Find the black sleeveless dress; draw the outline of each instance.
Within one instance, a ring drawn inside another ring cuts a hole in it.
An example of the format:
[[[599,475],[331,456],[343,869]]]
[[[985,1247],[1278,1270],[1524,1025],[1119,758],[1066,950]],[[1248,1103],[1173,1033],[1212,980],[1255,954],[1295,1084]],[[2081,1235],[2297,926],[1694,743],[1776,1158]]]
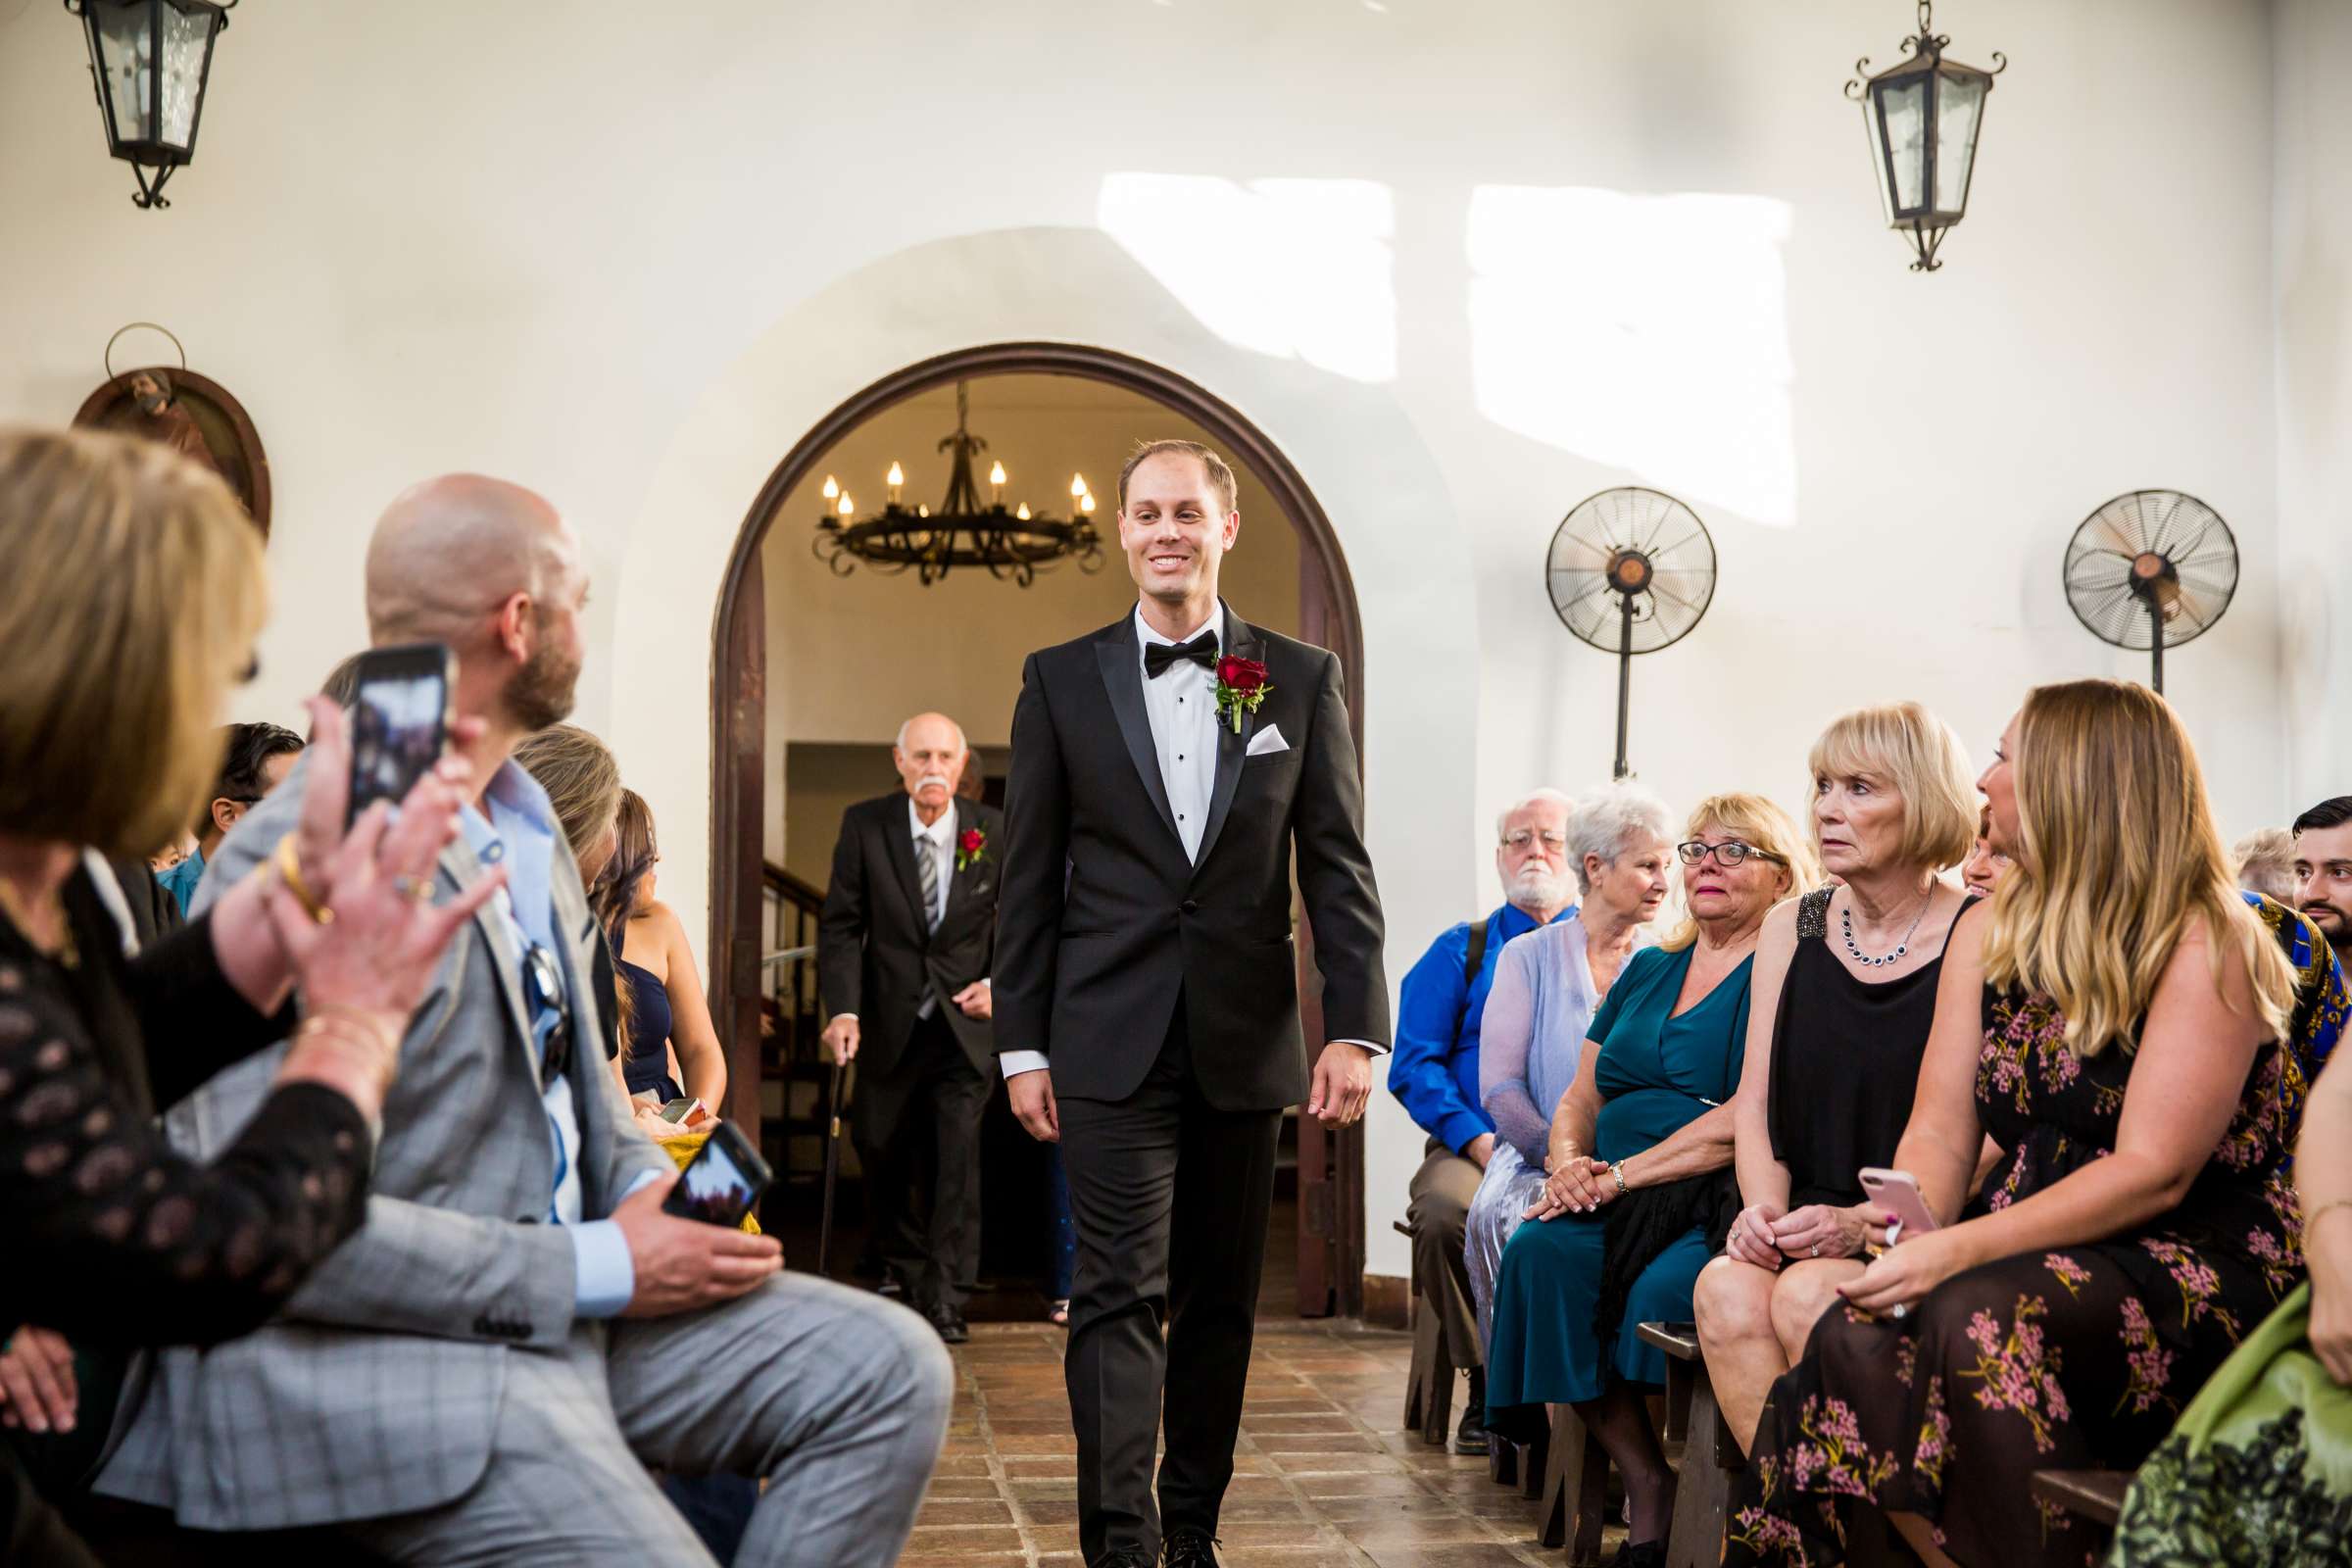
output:
[[[1931,1028],[1943,955],[1893,980],[1872,983],[1860,980],[1829,948],[1828,911],[1835,889],[1824,888],[1801,899],[1797,913],[1797,944],[1779,998],[1768,1087],[1768,1122],[1774,1155],[1790,1170],[1789,1210],[1813,1203],[1851,1207],[1864,1200],[1856,1175],[1862,1167],[1889,1165],[1912,1109],[1916,1082]]]

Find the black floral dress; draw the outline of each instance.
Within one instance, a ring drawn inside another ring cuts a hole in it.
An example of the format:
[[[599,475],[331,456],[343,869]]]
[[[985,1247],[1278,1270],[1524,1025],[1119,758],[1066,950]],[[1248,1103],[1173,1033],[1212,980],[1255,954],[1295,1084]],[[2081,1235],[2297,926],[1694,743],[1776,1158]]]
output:
[[[1926,1296],[1904,1320],[1875,1320],[1850,1308],[1834,1308],[1819,1321],[1802,1360],[1775,1385],[1731,1510],[1724,1560],[1817,1567],[1841,1561],[1853,1499],[1925,1516],[1953,1560],[1970,1568],[2083,1563],[2102,1544],[2096,1530],[2034,1499],[2029,1479],[2038,1469],[2132,1468],[2151,1452],[2202,1383],[2302,1278],[2298,1209],[2278,1171],[2299,1125],[2300,1099],[2283,1091],[2295,1058],[2274,1043],[2258,1053],[2223,1142],[2179,1207],[2137,1232],[2060,1251],[2008,1257],[1956,1275]],[[1999,1209],[2110,1153],[2134,1054],[2121,1044],[2085,1060],[2063,1045],[2064,1017],[2046,997],[1987,992],[1976,1100],[1984,1128],[2010,1156],[1973,1210]]]

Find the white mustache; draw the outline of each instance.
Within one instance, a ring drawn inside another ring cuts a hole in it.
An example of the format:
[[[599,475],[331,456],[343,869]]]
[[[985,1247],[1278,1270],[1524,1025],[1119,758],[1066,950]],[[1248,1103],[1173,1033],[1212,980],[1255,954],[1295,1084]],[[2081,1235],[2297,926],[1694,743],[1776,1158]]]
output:
[[[955,781],[940,773],[926,773],[917,779],[917,789],[927,788],[936,785],[942,788],[953,790]]]

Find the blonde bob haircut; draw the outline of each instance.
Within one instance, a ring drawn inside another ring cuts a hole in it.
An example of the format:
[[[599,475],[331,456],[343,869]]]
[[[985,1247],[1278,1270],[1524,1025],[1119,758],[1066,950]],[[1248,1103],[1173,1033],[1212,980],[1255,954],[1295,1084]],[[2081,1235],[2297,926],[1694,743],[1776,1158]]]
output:
[[[1755,850],[1779,858],[1786,882],[1775,901],[1813,892],[1825,880],[1814,849],[1784,810],[1768,799],[1755,794],[1735,792],[1706,797],[1693,808],[1685,824],[1686,839],[1695,839],[1709,827],[1732,835]],[[1660,945],[1665,951],[1674,952],[1690,946],[1699,934],[1697,920],[1686,913],[1673,932]]]
[[[0,580],[0,831],[144,858],[183,833],[211,796],[225,745],[220,723],[226,693],[248,673],[268,608],[261,536],[220,478],[159,445],[93,430],[0,429],[0,551],[10,564]]]
[[[2028,694],[2019,717],[2012,765],[2021,842],[1992,898],[1983,951],[1988,984],[2046,994],[2066,1015],[2066,1043],[2079,1056],[2093,1057],[2118,1041],[2129,1052],[2162,973],[2180,942],[2195,928],[2206,936],[2215,983],[2226,999],[2236,992],[2225,979],[2231,968],[2247,973],[2258,1019],[2274,1038],[2283,1034],[2296,981],[2287,959],[2240,893],[2214,821],[2199,764],[2186,732],[2166,701],[2134,683],[2090,679],[2039,687]]]
[[[1855,710],[1837,717],[1814,743],[1807,765],[1818,791],[1822,779],[1859,776],[1895,792],[1903,803],[1903,824],[1896,855],[1899,861],[1939,870],[1961,864],[1973,851],[1979,822],[1979,799],[1965,749],[1950,726],[1915,701]],[[1818,851],[1820,826],[1818,817],[1808,810],[1812,841]]]

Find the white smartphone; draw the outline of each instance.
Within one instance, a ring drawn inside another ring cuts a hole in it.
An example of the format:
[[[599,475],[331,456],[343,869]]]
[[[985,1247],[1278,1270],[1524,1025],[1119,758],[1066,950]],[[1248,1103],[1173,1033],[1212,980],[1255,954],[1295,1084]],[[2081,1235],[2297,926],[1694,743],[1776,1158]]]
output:
[[[1895,1217],[1900,1232],[1918,1233],[1936,1230],[1938,1226],[1922,1196],[1915,1178],[1907,1171],[1866,1166],[1859,1171],[1858,1178],[1868,1200]]]

